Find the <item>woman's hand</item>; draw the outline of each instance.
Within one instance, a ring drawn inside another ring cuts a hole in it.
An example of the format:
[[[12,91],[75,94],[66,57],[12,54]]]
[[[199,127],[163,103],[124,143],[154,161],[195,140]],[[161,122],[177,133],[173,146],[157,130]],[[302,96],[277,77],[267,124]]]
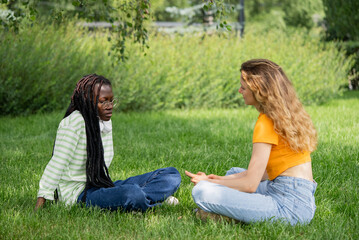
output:
[[[209,180],[208,176],[204,173],[203,172],[199,172],[196,174],[190,173],[192,172],[185,171],[185,174],[189,177],[191,178],[191,182],[193,182],[195,186],[198,182],[199,182],[203,180]]]
[[[36,211],[40,208],[43,207],[44,203],[45,205],[46,199],[42,197],[38,197],[37,200],[34,211]]]

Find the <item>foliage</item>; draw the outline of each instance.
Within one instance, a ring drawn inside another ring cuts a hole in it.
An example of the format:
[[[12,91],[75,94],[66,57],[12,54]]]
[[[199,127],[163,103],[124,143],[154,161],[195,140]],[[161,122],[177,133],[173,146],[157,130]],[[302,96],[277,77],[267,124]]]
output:
[[[307,0],[297,1],[288,0],[287,2],[286,0],[284,5],[283,3],[283,11],[286,13],[284,19],[287,24],[287,25],[297,27],[304,27],[308,29],[312,28],[314,24],[312,20],[312,17],[310,12],[311,10],[310,6],[311,0]]]
[[[339,47],[345,49],[348,55],[354,55],[356,60],[355,66],[351,72],[349,88],[359,89],[359,30],[358,26],[359,18],[359,1],[355,0],[323,0],[324,7],[325,11],[325,18],[327,30],[326,31],[326,36],[327,40],[340,40],[345,41],[338,43]]]
[[[241,99],[237,93],[239,76],[239,67],[243,61],[253,58],[269,58],[283,66],[294,83],[300,97],[305,104],[315,104],[325,102],[340,92],[338,88],[346,79],[346,72],[353,62],[349,59],[345,59],[343,52],[336,51],[334,44],[325,45],[300,31],[288,35],[284,35],[274,31],[261,35],[257,32],[248,31],[245,38],[240,41],[236,38],[230,37],[228,39],[215,36],[207,37],[203,40],[198,37],[187,36],[167,37],[158,36],[151,44],[151,50],[148,54],[148,59],[141,58],[138,53],[133,53],[125,65],[128,70],[122,71],[121,77],[118,81],[120,90],[117,95],[119,96],[122,110],[176,108],[192,108],[235,107],[242,104]],[[139,69],[131,67],[132,65],[143,66]],[[192,50],[196,45],[196,51]]]
[[[303,27],[309,29],[315,26],[316,22],[314,21],[313,16],[316,15],[320,16],[323,15],[323,9],[322,0],[304,0],[300,1],[284,0],[255,0],[251,1],[246,1],[245,7],[246,11],[249,21],[258,19],[261,20],[263,19],[263,15],[270,15],[278,21],[283,21],[286,26],[295,27]],[[282,20],[277,20],[278,16],[282,16]],[[265,21],[260,22],[265,25],[268,23]],[[271,21],[271,18],[266,19]]]
[[[59,24],[63,23],[68,16],[76,14],[82,19],[89,21],[103,21],[111,23],[113,29],[116,33],[112,47],[112,50],[118,61],[120,60],[124,61],[127,57],[124,55],[127,39],[133,39],[134,42],[139,43],[144,47],[148,47],[147,42],[148,36],[145,21],[149,20],[150,12],[150,4],[149,0],[135,0],[117,1],[103,0],[99,1],[93,0],[79,0],[71,1],[67,0],[43,2],[38,0],[5,0],[3,1],[10,10],[13,10],[15,17],[13,18],[0,19],[0,24],[6,29],[13,29],[16,33],[19,28],[19,24],[24,20],[30,20],[34,23],[38,23],[35,18],[51,15],[46,20],[51,22],[55,22]]]
[[[346,82],[346,74],[352,63],[351,57],[347,59],[342,51],[338,51],[332,43],[323,44],[316,36],[301,30],[286,34],[275,31],[261,34],[253,29],[248,31],[245,38],[239,39],[233,36],[201,35],[154,35],[146,58],[135,44],[128,46],[128,62],[118,65],[108,53],[112,45],[107,40],[111,33],[103,32],[88,32],[71,24],[67,26],[44,26],[36,25],[31,28],[26,28],[15,34],[8,32],[0,36],[0,87],[1,114],[24,114],[65,108],[69,102],[69,98],[76,83],[83,75],[95,72],[109,78],[114,83],[114,90],[120,101],[118,109],[123,111],[136,110],[148,110],[182,108],[210,108],[217,107],[232,108],[243,104],[237,91],[239,84],[239,67],[243,61],[253,58],[268,58],[278,63],[284,68],[297,89],[299,96],[305,104],[318,104],[326,101],[340,93],[339,86]]]
[[[328,39],[339,39],[346,40],[359,41],[359,30],[358,26],[359,18],[359,1],[355,0],[323,0],[324,7],[325,11],[325,22],[326,20]]]
[[[223,175],[231,167],[247,167],[250,156],[252,131],[258,114],[252,107],[232,110],[206,110],[184,111],[179,110],[142,113],[114,114],[112,119],[115,157],[109,169],[112,179],[123,179],[162,167],[174,166],[179,170],[183,178],[180,188],[175,194],[181,203],[176,206],[166,206],[141,214],[101,211],[97,209],[89,210],[78,206],[70,207],[50,204],[37,213],[33,212],[40,178],[51,156],[52,146],[58,125],[64,113],[40,114],[27,117],[0,117],[0,158],[2,165],[0,169],[0,235],[2,239],[314,239],[359,239],[359,213],[357,209],[359,200],[358,178],[359,158],[359,135],[354,133],[359,131],[357,116],[359,92],[346,92],[343,98],[335,100],[321,106],[306,107],[318,131],[319,143],[318,149],[312,154],[313,175],[318,184],[315,195],[317,208],[313,221],[308,225],[289,226],[277,223],[231,224],[211,221],[203,222],[196,219],[192,211],[196,206],[191,197],[192,182],[184,175],[184,170],[201,171]]]
[[[168,7],[172,7],[174,6],[180,8],[185,8],[190,7],[190,1],[184,0],[152,0],[151,3],[151,7],[153,14],[152,16],[154,21],[175,21],[179,20],[179,18],[174,16],[170,16],[172,15],[166,11],[167,6]]]
[[[47,111],[61,107],[64,108],[69,103],[69,99],[76,83],[75,79],[79,80],[84,75],[90,72],[95,72],[98,66],[102,64],[103,51],[106,51],[106,45],[98,49],[99,44],[96,44],[96,38],[92,36],[82,37],[75,27],[70,25],[66,27],[46,26],[35,25],[34,27],[24,29],[17,34],[7,32],[0,37],[0,78],[1,86],[0,90],[1,110],[2,114],[26,114],[38,111]],[[109,66],[103,66],[104,73]]]
[[[7,30],[11,29],[17,32],[23,19],[32,21],[32,24],[38,23],[37,18],[44,18],[48,21],[60,24],[64,22],[70,15],[75,15],[81,19],[88,21],[104,21],[112,24],[112,30],[117,33],[114,37],[111,52],[113,52],[118,62],[124,62],[127,57],[125,54],[126,44],[128,39],[133,39],[133,42],[140,43],[141,49],[148,48],[147,42],[148,40],[148,32],[146,24],[151,18],[151,7],[150,0],[103,0],[99,1],[95,0],[69,0],[51,1],[43,2],[39,0],[3,0],[2,3],[8,8],[13,11],[4,18],[0,18],[0,31],[2,27]],[[223,0],[214,1],[212,0],[206,0],[204,3],[204,8],[210,8],[217,5],[217,13],[221,28],[226,29],[230,29],[229,25],[222,19],[225,14],[225,10],[223,7]]]
[[[301,1],[283,0],[253,0],[249,1],[245,1],[245,13],[246,19],[250,22],[254,21],[259,18],[261,20],[263,15],[273,14],[276,19],[279,14],[283,17],[279,21],[284,22],[286,26],[303,27],[310,29],[318,23],[313,20],[313,15],[323,16],[323,9],[322,0],[305,0]],[[158,21],[181,20],[180,18],[175,18],[172,16],[177,16],[170,12],[165,12],[166,7],[175,7],[181,10],[181,14],[186,14],[185,12],[191,7],[205,2],[201,0],[193,0],[189,2],[187,0],[187,4],[182,1],[169,1],[155,0],[156,8],[153,7],[154,19]],[[231,10],[225,7],[222,11],[226,16],[228,22],[237,22],[239,13],[238,9]],[[224,0],[222,6],[229,5],[233,6],[239,4],[239,0]],[[262,24],[266,25],[267,21],[261,21]],[[216,3],[222,1],[215,1]],[[191,13],[187,13],[188,16]]]

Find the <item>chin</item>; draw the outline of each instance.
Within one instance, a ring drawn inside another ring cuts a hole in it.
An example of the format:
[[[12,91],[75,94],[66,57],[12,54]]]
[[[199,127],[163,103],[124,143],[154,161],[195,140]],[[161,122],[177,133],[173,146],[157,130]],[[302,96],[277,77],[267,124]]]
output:
[[[103,121],[108,121],[112,118],[110,117],[101,117],[99,118]]]

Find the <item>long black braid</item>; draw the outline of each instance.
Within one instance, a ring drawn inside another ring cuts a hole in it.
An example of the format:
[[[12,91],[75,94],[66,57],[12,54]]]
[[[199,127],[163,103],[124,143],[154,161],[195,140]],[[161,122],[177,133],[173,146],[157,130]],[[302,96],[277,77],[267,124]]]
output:
[[[104,151],[100,131],[98,109],[97,107],[100,90],[102,85],[111,85],[110,81],[104,77],[96,74],[92,74],[83,77],[77,84],[75,89],[71,98],[71,102],[65,114],[64,119],[77,109],[81,113],[84,119],[85,123],[87,143],[86,179],[86,185],[82,199],[83,202],[86,202],[87,190],[93,187],[113,187],[114,185],[109,175],[104,159]],[[98,83],[97,93],[95,95],[95,87]]]

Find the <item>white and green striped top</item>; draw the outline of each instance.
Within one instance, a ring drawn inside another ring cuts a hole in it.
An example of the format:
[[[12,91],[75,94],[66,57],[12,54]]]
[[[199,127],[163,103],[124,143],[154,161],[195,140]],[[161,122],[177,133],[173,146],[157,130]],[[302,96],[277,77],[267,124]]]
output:
[[[39,185],[38,197],[43,197],[49,200],[54,200],[54,192],[56,188],[58,189],[59,201],[61,201],[68,205],[76,203],[78,197],[85,187],[86,179],[86,162],[87,158],[86,141],[86,132],[84,119],[79,111],[75,111],[60,122],[57,133],[53,155],[45,169]],[[107,167],[109,167],[113,157],[113,147],[112,130],[107,133],[101,132],[102,141],[103,143],[105,163]]]

